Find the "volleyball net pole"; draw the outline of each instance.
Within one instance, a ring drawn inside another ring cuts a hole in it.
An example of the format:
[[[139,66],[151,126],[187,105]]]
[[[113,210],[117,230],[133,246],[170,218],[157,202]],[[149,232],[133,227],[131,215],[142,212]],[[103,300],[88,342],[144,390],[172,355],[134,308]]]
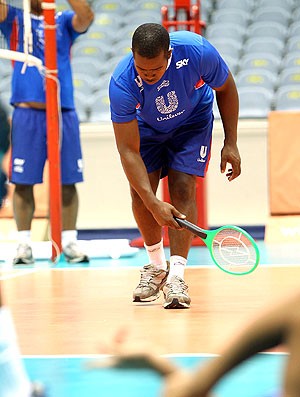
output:
[[[55,0],[44,0],[42,4],[44,19],[45,44],[46,90],[46,109],[47,131],[47,144],[49,171],[49,211],[50,231],[52,247],[52,254],[51,259],[54,263],[60,255],[62,251],[61,235],[62,229],[61,179],[60,158],[60,119],[59,115],[60,111],[57,60],[56,28],[55,15]]]

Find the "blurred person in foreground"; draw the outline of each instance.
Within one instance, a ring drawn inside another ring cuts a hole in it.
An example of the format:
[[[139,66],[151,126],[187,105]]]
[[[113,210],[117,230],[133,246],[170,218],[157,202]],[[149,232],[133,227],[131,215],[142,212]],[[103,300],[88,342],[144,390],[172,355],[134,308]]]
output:
[[[135,340],[130,341],[127,332],[121,331],[116,336],[111,346],[104,346],[102,353],[107,355],[103,358],[89,363],[88,368],[104,368],[111,367],[123,369],[152,369],[164,377],[162,390],[159,396],[164,397],[214,397],[214,388],[223,377],[246,360],[261,352],[276,348],[281,346],[288,354],[282,377],[282,390],[271,394],[275,397],[300,397],[300,389],[299,365],[300,361],[300,294],[297,290],[282,298],[277,302],[267,305],[254,314],[251,319],[232,335],[231,339],[226,341],[219,354],[193,370],[188,371],[179,367],[172,361],[158,354],[153,353],[155,347],[145,348],[137,345]],[[237,390],[235,396],[243,395],[243,390]]]
[[[30,381],[25,369],[19,349],[14,325],[12,315],[9,308],[4,304],[2,294],[2,282],[0,278],[0,397],[44,397],[45,395],[42,384]],[[0,186],[0,211],[6,196],[7,190],[5,186],[6,180],[6,176],[1,167],[3,157],[9,147],[9,141],[10,125],[6,110],[0,100],[0,103]]]

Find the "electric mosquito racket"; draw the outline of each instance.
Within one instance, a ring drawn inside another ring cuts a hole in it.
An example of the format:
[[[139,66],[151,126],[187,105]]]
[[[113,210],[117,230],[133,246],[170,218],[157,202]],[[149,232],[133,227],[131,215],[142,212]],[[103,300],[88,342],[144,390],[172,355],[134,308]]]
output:
[[[186,220],[175,217],[175,219],[179,225],[201,238],[207,247],[214,262],[220,269],[228,273],[236,275],[243,275],[248,274],[254,271],[258,265],[260,256],[258,247],[251,235],[241,228],[233,225],[226,225],[213,230],[206,230]]]

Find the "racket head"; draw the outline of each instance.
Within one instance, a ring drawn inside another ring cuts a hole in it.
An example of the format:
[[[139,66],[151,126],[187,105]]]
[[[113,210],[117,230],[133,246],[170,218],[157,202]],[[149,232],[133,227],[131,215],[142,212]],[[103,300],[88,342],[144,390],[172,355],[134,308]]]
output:
[[[213,260],[220,269],[227,273],[235,275],[245,275],[254,271],[259,263],[260,253],[257,245],[251,235],[241,228],[237,226],[230,225],[226,225],[208,232],[207,241],[207,247],[208,246]]]

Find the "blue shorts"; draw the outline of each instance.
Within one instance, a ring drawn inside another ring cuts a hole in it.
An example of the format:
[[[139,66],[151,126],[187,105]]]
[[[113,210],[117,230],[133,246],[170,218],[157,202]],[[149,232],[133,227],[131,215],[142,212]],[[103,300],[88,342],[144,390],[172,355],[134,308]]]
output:
[[[10,182],[17,184],[21,184],[32,185],[43,182],[43,172],[47,155],[46,118],[46,111],[26,108],[15,108],[13,113],[12,124],[12,134],[11,141],[12,145]],[[73,184],[83,181],[83,172],[79,125],[77,114],[74,110],[64,110],[62,113],[62,125],[61,164],[61,181],[63,185]]]
[[[206,173],[210,159],[213,122],[213,114],[210,119],[200,123],[187,124],[178,128],[171,132],[167,133],[162,133],[155,130],[139,119],[139,128],[141,141],[140,144],[140,152],[146,167],[148,173],[162,169],[161,179],[168,174],[168,169],[170,169],[197,176],[204,177]]]

